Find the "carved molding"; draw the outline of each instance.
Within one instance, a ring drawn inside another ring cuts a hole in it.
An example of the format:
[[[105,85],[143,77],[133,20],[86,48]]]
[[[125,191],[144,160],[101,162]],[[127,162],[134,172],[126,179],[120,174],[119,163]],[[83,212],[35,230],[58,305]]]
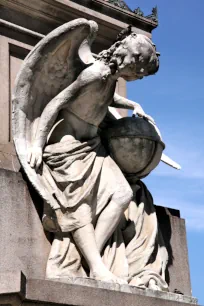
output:
[[[131,11],[131,10],[123,0],[104,0],[104,1],[112,4],[116,6],[125,10]]]
[[[115,6],[127,11],[132,12],[137,16],[142,17],[145,19],[148,19],[158,24],[158,11],[157,6],[152,9],[152,13],[149,15],[145,16],[143,11],[142,11],[140,7],[139,7],[132,11],[125,2],[126,1],[120,0],[103,0],[104,2],[109,3]]]
[[[0,19],[0,26],[6,27],[13,30],[27,35],[34,36],[36,38],[41,39],[45,36],[44,35],[34,31],[32,31],[23,27],[19,26],[15,24],[2,19]]]
[[[158,10],[157,6],[152,9],[152,14],[151,14],[145,17],[152,20],[153,21],[158,23]]]

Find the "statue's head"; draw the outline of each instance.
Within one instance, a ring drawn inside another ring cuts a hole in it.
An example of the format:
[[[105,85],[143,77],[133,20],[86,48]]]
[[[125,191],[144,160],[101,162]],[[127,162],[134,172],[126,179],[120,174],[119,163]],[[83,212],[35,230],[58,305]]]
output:
[[[99,58],[105,59],[108,63],[111,69],[112,73],[118,75],[128,81],[144,78],[142,77],[154,74],[158,71],[159,65],[159,55],[156,51],[156,47],[148,37],[144,35],[132,32],[131,27],[127,27],[129,28],[124,30],[118,35],[117,41],[112,45],[110,49],[104,51],[99,54]]]
[[[155,46],[149,38],[141,34],[132,33],[121,41],[116,42],[116,48],[113,53],[111,61],[117,63],[117,68],[120,72],[120,76],[124,78],[125,80],[129,81],[142,78],[146,76],[154,74],[158,71],[159,67],[159,58]]]
[[[149,75],[154,74],[158,71],[159,67],[159,59],[156,50],[155,46],[149,38],[141,34],[132,33],[121,41],[120,44],[113,54],[113,55],[117,60],[119,69],[122,77],[128,81],[139,79]]]

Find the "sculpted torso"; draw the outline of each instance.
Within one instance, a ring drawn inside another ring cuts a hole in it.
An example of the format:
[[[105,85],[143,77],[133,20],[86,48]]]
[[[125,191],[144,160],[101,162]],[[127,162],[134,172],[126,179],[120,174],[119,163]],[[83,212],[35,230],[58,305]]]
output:
[[[103,120],[108,110],[108,106],[110,106],[113,101],[114,92],[115,92],[116,81],[109,76],[103,80],[103,76],[109,69],[103,64],[95,62],[95,64],[83,71],[77,80],[81,85],[77,91],[74,98],[60,111],[54,127],[49,138],[48,143],[62,142],[72,138],[73,137],[78,140],[82,141],[90,139],[97,135],[98,127]]]
[[[106,115],[110,105],[120,108],[134,109],[135,114],[148,117],[137,103],[115,95],[115,88],[117,79],[121,77],[128,81],[135,80],[151,73],[155,73],[158,68],[158,59],[154,47],[148,39],[142,36],[138,38],[134,35],[129,37],[126,42],[126,46],[118,46],[115,51],[117,54],[116,60],[111,66],[110,62],[106,60],[106,56],[93,62],[89,67],[82,71],[75,81],[61,92],[47,104],[41,116],[33,146],[32,152],[28,157],[31,167],[39,166],[42,161],[42,150],[46,143],[56,143],[61,141],[65,141],[68,137],[73,137],[77,140],[83,140],[90,139],[97,135],[97,129],[99,125],[103,120]],[[138,55],[140,45],[145,46],[141,50],[143,56],[140,64],[140,58]]]

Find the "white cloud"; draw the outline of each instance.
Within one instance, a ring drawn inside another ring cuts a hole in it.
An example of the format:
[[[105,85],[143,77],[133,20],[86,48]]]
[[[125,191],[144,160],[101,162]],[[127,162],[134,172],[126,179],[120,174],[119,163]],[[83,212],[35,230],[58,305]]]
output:
[[[153,175],[159,176],[163,177],[164,176],[193,179],[204,179],[204,146],[201,140],[202,138],[200,134],[195,137],[186,130],[186,133],[180,133],[176,130],[170,131],[167,129],[165,134],[169,135],[167,139],[165,139],[166,145],[166,149],[164,153],[176,162],[181,165],[182,169],[180,170],[176,170],[162,163],[154,170]]]
[[[183,173],[170,168],[167,166],[160,166],[157,171],[146,179],[145,182],[149,188],[153,196],[155,204],[158,205],[176,209],[180,210],[181,215],[186,221],[187,230],[192,231],[204,231],[204,175],[201,166],[198,170],[194,169],[196,161],[195,163],[192,159],[188,159],[189,153],[186,154],[187,160],[185,161],[186,171],[184,167]],[[190,165],[187,164],[189,160]]]

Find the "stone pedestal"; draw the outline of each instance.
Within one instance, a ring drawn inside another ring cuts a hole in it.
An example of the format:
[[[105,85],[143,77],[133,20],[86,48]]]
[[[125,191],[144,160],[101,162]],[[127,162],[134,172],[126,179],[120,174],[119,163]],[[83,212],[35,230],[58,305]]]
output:
[[[45,234],[41,223],[42,201],[29,187],[23,178],[21,173],[16,173],[11,171],[0,169],[0,273],[17,270],[18,271],[22,271],[27,277],[40,278],[44,278],[47,259],[50,248],[50,244]],[[29,195],[33,193],[33,198]]]
[[[177,210],[164,207],[156,206],[157,216],[159,224],[169,256],[169,259],[166,274],[166,279],[169,286],[170,292],[180,291],[185,295],[191,296],[192,293],[190,277],[190,273],[188,257],[188,251],[187,244],[186,231],[185,220],[180,217],[180,212]]]
[[[193,298],[181,295],[156,291],[139,289],[126,285],[110,284],[88,279],[71,279],[64,283],[53,281],[34,279],[26,279],[22,273],[16,271],[16,272],[0,274],[0,305],[4,305],[17,306],[21,305],[28,306],[41,306],[56,305],[79,306],[126,306],[124,305],[133,306],[184,306],[197,305],[197,300]]]
[[[41,222],[43,205],[42,200],[33,189],[22,174],[7,170],[0,169],[0,259],[0,272],[2,276],[5,273],[13,273],[13,271],[22,271],[28,280],[35,279],[44,279],[47,259],[50,249],[50,241],[52,237],[48,236],[44,231]],[[191,296],[191,291],[185,226],[185,221],[180,218],[179,211],[160,207],[156,207],[159,223],[169,255],[169,262],[167,272],[167,281],[171,292],[179,291],[187,296]],[[46,286],[50,284],[55,288],[55,285],[62,288],[63,284],[44,282],[40,283],[36,281],[35,284],[42,284]],[[78,289],[73,289],[73,286],[67,285],[70,291],[71,287],[76,293]],[[132,294],[126,298],[129,299],[137,300],[137,298],[132,298]],[[53,295],[53,289],[48,290]],[[4,286],[4,279],[0,284]],[[146,295],[141,299],[147,299]],[[71,305],[83,305],[75,303]],[[83,280],[81,285],[86,284]],[[94,295],[96,289],[94,284],[94,291]],[[174,304],[165,304],[169,306]],[[96,303],[92,305],[100,305]]]

